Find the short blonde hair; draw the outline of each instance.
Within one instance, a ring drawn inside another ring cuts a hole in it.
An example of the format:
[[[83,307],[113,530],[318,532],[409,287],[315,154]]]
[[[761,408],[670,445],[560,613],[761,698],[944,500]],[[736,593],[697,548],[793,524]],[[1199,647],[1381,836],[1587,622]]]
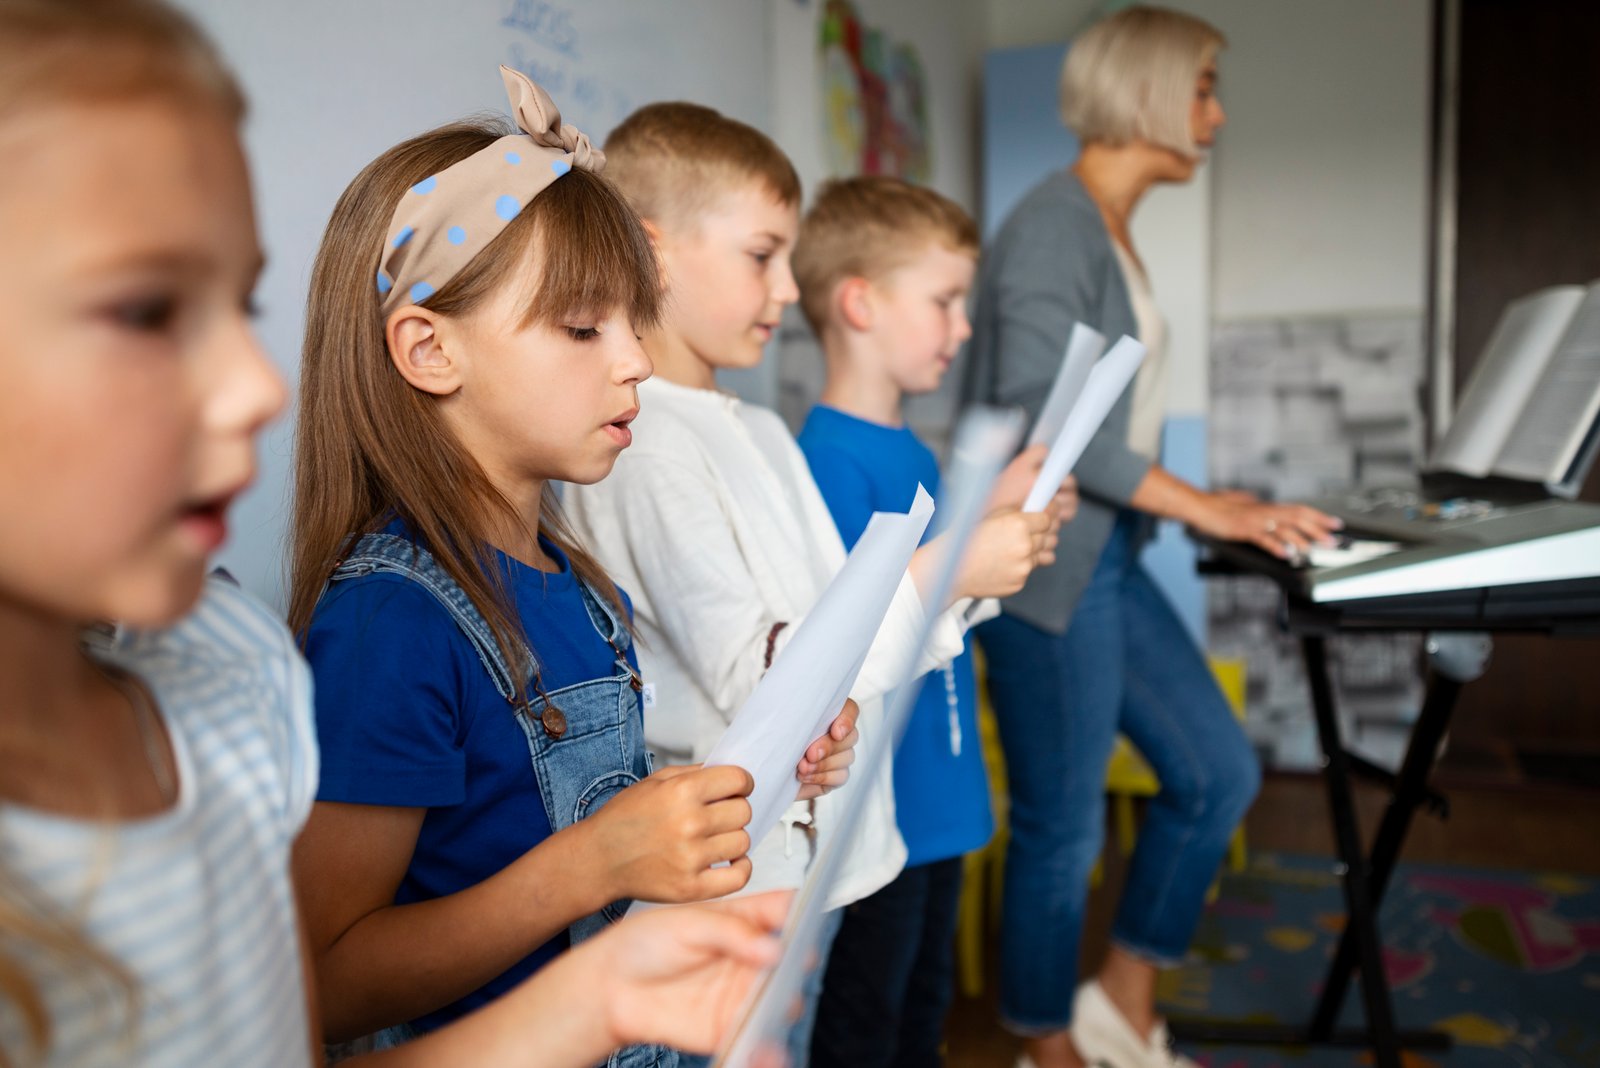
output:
[[[789,158],[767,135],[749,125],[727,117],[711,108],[686,102],[664,102],[644,106],[631,114],[606,138],[606,174],[643,218],[669,228],[691,225],[724,194],[737,187],[758,184],[783,205],[797,207],[801,198],[801,182]]]
[[[932,244],[977,257],[980,247],[980,233],[971,216],[959,205],[931,189],[887,176],[863,176],[829,181],[822,186],[802,222],[792,258],[793,273],[800,292],[800,306],[808,322],[820,336],[830,316],[833,290],[845,278],[860,277],[875,281],[912,261]]]
[[[1220,30],[1198,18],[1168,9],[1135,5],[1097,22],[1076,37],[1063,64],[1059,89],[1062,120],[1083,142],[1099,141],[1116,147],[1141,138],[1190,157],[1198,155],[1189,122],[1196,81],[1207,62],[1227,43]]]

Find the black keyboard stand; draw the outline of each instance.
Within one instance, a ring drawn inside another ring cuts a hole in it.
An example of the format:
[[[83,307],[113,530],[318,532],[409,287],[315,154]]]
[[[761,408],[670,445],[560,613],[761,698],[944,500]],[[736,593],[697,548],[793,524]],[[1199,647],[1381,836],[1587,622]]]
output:
[[[1378,612],[1366,613],[1361,605],[1337,606],[1314,604],[1298,590],[1299,576],[1263,553],[1234,544],[1203,542],[1213,553],[1200,569],[1205,574],[1257,574],[1272,578],[1286,589],[1283,625],[1300,640],[1312,701],[1348,919],[1309,1022],[1299,1026],[1179,1019],[1168,1021],[1172,1034],[1180,1041],[1213,1044],[1362,1047],[1373,1050],[1375,1068],[1401,1068],[1401,1049],[1446,1050],[1452,1039],[1438,1031],[1401,1031],[1396,1025],[1387,976],[1383,970],[1378,911],[1415,813],[1424,807],[1441,818],[1448,816],[1448,801],[1428,783],[1461,688],[1483,674],[1491,648],[1487,630],[1515,630],[1556,634],[1570,627],[1575,634],[1589,632],[1598,622],[1590,604],[1556,622],[1542,609],[1523,616],[1497,612],[1492,619],[1464,617],[1455,603],[1435,608],[1427,598],[1388,599]],[[1326,648],[1327,636],[1345,631],[1425,631],[1428,668],[1426,695],[1399,771],[1393,774],[1349,752],[1342,736]],[[1363,847],[1351,784],[1356,773],[1387,785],[1391,795],[1369,853]],[[1351,984],[1359,976],[1367,1026],[1342,1029],[1335,1026]]]

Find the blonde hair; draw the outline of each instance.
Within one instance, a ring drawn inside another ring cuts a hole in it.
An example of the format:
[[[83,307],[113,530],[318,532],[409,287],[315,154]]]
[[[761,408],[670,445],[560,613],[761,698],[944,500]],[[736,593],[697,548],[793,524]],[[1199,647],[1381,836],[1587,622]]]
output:
[[[0,119],[48,102],[101,100],[166,93],[188,104],[202,102],[220,107],[234,121],[242,119],[245,108],[243,93],[209,41],[187,16],[160,0],[0,0]]]
[[[375,277],[383,241],[396,205],[408,188],[513,131],[495,121],[465,121],[432,130],[384,152],[351,182],[334,209],[312,271],[302,362],[290,547],[289,625],[303,642],[323,587],[357,538],[400,517],[485,618],[516,679],[518,705],[525,702],[524,681],[531,671],[523,629],[486,534],[494,530],[532,530],[447,426],[434,399],[407,384],[389,358]],[[422,305],[447,316],[467,315],[516,278],[530,261],[537,269],[525,302],[524,323],[558,324],[569,317],[622,307],[640,331],[656,323],[662,297],[655,256],[640,220],[608,180],[576,167],[531,200],[497,237]],[[569,558],[573,572],[607,597],[625,620],[620,593],[594,558],[580,547],[563,518],[552,488],[545,488],[537,528]],[[530,398],[529,418],[537,418],[539,398]]]
[[[244,113],[244,97],[212,45],[186,16],[159,0],[0,0],[0,123],[43,106],[65,102],[100,101],[166,95],[186,106],[209,106],[236,123]],[[0,1050],[0,1067],[21,1063],[21,1057],[44,1059],[52,1046],[53,1024],[40,989],[23,962],[30,953],[83,965],[76,977],[95,993],[95,1002],[121,1000],[125,1040],[131,1041],[137,1016],[138,991],[131,974],[83,935],[79,924],[50,903],[23,879],[0,865],[0,999],[14,1006],[30,1040],[28,1051]]]
[[[623,121],[606,139],[607,174],[642,217],[669,229],[689,228],[723,195],[741,186],[758,185],[784,206],[798,206],[801,198],[801,182],[790,160],[769,137],[757,129],[704,106],[683,102],[665,102],[642,106]]]
[[[931,245],[977,257],[980,247],[980,234],[974,220],[961,206],[933,190],[888,176],[863,176],[827,181],[819,190],[801,225],[791,261],[804,315],[819,336],[830,317],[833,291],[844,278],[859,277],[874,281],[914,260]]]
[[[1076,37],[1062,66],[1059,89],[1062,120],[1084,142],[1096,141],[1118,147],[1138,138],[1191,157],[1198,154],[1189,125],[1197,78],[1227,41],[1218,29],[1199,18],[1163,8],[1135,5],[1095,23]]]

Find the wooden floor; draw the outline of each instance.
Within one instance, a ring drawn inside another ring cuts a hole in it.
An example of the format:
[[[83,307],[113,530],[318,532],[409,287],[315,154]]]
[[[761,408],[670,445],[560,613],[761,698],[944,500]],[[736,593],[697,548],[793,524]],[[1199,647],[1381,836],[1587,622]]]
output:
[[[1499,868],[1546,870],[1600,876],[1600,782],[1587,790],[1561,790],[1524,787],[1513,789],[1491,788],[1441,773],[1436,782],[1450,800],[1450,818],[1442,822],[1425,814],[1419,815],[1407,840],[1402,860]],[[1316,776],[1269,776],[1246,822],[1250,850],[1333,856],[1333,845],[1323,781]],[[957,995],[949,1026],[949,1068],[1012,1068],[1018,1043],[995,1024],[995,965],[992,952],[984,994],[976,1000]],[[1092,895],[1082,954],[1087,970],[1104,954],[1110,918],[1122,880],[1121,860],[1110,847],[1106,859],[1107,877]],[[1369,842],[1387,799],[1379,788],[1362,786],[1356,795],[1363,825],[1363,842]]]

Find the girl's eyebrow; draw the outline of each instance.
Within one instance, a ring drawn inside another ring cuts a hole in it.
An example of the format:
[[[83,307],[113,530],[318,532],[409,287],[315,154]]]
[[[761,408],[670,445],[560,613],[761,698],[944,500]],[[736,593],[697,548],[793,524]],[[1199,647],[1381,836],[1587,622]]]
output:
[[[129,251],[124,250],[101,258],[88,260],[80,265],[81,273],[109,273],[117,271],[142,269],[163,271],[169,273],[202,273],[216,268],[214,257],[183,249],[168,249],[156,247]]]
[[[142,270],[185,275],[198,275],[216,271],[220,265],[214,256],[184,248],[149,247],[116,253],[97,260],[91,259],[78,266],[79,273],[94,274]],[[252,253],[245,266],[250,278],[258,278],[265,269],[267,261],[264,253],[257,249]]]

